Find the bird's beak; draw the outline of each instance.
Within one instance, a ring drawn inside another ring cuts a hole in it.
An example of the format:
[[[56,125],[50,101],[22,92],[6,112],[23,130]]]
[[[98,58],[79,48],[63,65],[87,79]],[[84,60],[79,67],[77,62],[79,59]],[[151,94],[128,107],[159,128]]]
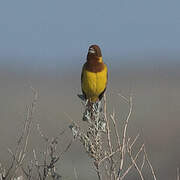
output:
[[[89,53],[94,54],[96,53],[95,49],[91,47],[90,49],[89,47]]]

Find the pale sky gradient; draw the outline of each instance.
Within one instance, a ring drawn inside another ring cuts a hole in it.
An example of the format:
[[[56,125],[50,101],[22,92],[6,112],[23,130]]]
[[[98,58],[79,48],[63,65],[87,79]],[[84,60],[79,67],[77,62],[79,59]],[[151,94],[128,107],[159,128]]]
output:
[[[0,58],[17,58],[21,57],[25,59],[32,58],[57,58],[63,61],[77,57],[85,57],[89,44],[99,44],[103,51],[104,56],[111,58],[130,55],[134,53],[144,53],[148,54],[152,53],[163,54],[176,57],[179,57],[180,47],[180,0],[91,0],[31,0],[27,1],[23,0],[0,0]]]

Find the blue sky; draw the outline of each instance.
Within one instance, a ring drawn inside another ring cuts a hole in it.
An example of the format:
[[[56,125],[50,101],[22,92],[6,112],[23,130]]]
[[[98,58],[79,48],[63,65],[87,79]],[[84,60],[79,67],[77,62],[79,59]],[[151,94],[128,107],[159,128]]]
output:
[[[99,44],[102,49],[104,56],[110,58],[129,55],[135,53],[149,53],[153,52],[161,54],[165,53],[175,54],[179,57],[180,47],[180,0],[92,0],[31,0],[0,0],[0,58],[9,57],[21,57],[25,59],[33,57],[38,58],[55,58],[63,60],[70,59],[77,57],[85,57],[89,44]]]

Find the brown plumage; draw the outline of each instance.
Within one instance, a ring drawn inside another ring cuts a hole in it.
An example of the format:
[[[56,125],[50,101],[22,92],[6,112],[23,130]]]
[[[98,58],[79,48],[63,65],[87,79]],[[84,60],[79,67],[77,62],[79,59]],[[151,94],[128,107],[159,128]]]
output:
[[[89,50],[87,56],[87,63],[86,61],[85,66],[88,71],[95,72],[95,73],[98,72],[102,71],[104,67],[104,63],[102,61],[102,54],[100,49],[99,46],[95,45],[93,45],[89,47]],[[95,53],[91,53],[91,49],[94,49],[95,51]]]
[[[91,72],[98,73],[96,72],[101,72],[104,68],[104,64],[102,63],[97,62],[93,61],[90,61],[86,62],[84,66],[86,69],[87,70]]]

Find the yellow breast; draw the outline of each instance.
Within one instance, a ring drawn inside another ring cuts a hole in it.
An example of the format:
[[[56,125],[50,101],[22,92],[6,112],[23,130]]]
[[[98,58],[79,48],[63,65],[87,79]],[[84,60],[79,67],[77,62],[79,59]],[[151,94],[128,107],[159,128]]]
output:
[[[104,63],[104,69],[100,72],[91,72],[85,69],[83,69],[82,82],[82,89],[86,95],[87,100],[88,99],[91,99],[91,101],[96,101],[101,93],[103,92],[106,87],[107,81],[107,67]]]

